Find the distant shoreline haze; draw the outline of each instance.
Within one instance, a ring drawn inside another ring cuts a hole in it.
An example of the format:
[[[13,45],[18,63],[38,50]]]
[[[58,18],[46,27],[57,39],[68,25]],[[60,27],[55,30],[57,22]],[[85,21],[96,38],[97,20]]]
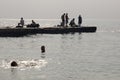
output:
[[[80,13],[85,19],[120,19],[120,1],[118,0],[0,0],[0,18],[9,18],[14,19],[22,17],[29,18],[46,19],[59,19],[62,14],[64,13],[68,13],[70,18],[77,18]]]

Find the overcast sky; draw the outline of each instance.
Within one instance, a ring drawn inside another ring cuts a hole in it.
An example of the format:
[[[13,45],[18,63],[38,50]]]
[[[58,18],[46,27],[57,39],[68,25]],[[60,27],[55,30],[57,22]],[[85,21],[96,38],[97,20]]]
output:
[[[65,12],[69,13],[69,16],[72,17],[76,17],[80,14],[85,18],[90,18],[95,19],[93,18],[102,19],[120,19],[120,0],[0,0],[0,18],[17,18],[21,17],[28,18],[48,19],[52,19],[59,18],[59,16]]]

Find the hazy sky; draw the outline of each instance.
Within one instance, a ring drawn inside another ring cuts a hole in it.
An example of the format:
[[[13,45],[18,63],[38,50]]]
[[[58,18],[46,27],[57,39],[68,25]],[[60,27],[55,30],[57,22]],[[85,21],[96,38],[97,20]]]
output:
[[[69,16],[72,17],[76,17],[80,14],[85,18],[97,18],[104,19],[102,18],[111,19],[120,19],[120,0],[0,0],[0,18],[18,18],[24,16],[22,17],[29,18],[38,18],[42,19],[44,18],[49,19],[53,18],[58,18],[65,12],[69,13]]]

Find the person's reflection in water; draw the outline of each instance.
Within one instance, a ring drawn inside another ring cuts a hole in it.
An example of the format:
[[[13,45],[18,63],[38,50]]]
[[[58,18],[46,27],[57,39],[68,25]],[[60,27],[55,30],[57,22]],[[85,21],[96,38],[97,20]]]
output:
[[[9,80],[16,79],[18,78],[17,68],[13,67],[11,67],[11,73],[10,77],[11,79]]]
[[[13,74],[17,72],[17,68],[12,67],[11,70],[12,73],[13,71]]]
[[[46,57],[45,53],[41,53],[41,58],[45,59],[44,58]]]

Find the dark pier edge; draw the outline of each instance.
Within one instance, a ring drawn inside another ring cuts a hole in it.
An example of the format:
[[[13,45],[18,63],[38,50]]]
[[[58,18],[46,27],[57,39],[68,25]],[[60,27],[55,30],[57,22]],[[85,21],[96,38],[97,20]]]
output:
[[[0,31],[0,37],[22,37],[27,35],[42,34],[63,34],[74,33],[78,32],[76,33],[91,33],[96,32],[97,28],[98,27],[93,27],[95,26],[91,27],[84,27],[70,28],[60,28],[56,27],[42,28],[1,28]]]

